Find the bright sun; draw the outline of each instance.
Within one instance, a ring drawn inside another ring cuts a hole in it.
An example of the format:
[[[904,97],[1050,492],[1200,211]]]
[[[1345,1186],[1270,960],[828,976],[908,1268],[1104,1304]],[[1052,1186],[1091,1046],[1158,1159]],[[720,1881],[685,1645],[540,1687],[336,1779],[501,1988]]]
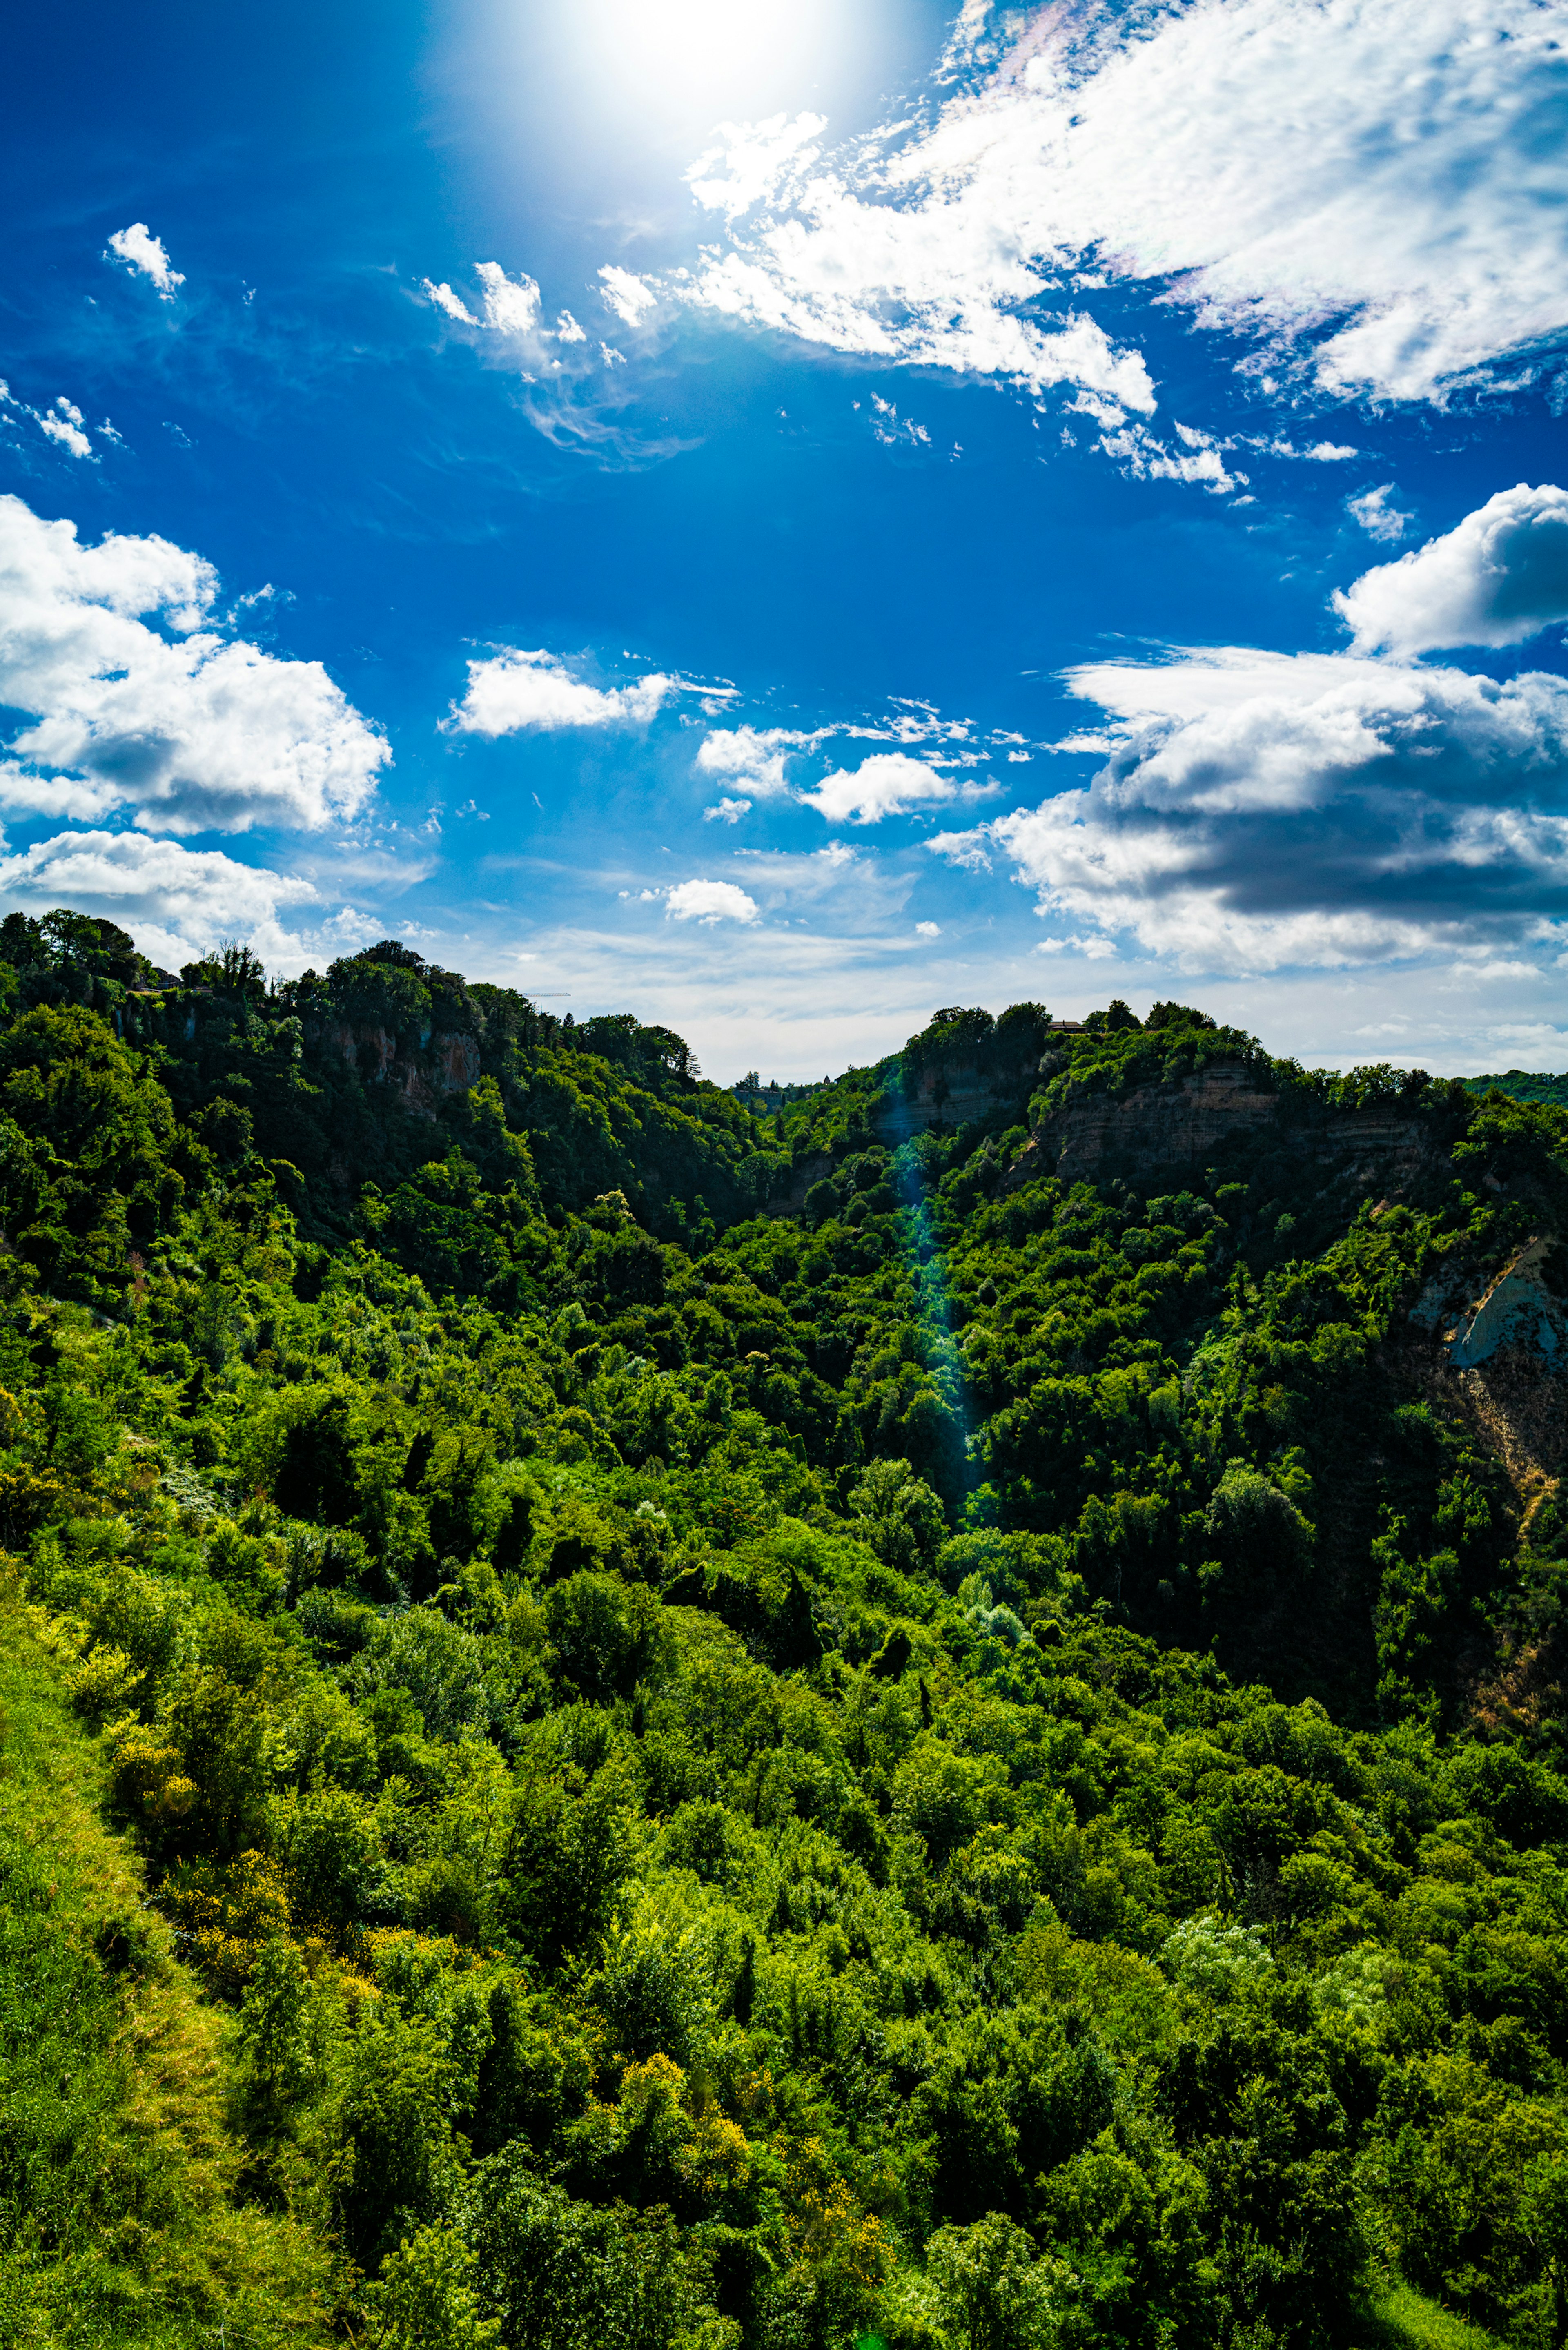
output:
[[[846,46],[846,6],[821,0],[579,0],[578,21],[594,70],[641,89],[653,103],[681,114],[707,110],[717,116],[804,103],[837,64]]]

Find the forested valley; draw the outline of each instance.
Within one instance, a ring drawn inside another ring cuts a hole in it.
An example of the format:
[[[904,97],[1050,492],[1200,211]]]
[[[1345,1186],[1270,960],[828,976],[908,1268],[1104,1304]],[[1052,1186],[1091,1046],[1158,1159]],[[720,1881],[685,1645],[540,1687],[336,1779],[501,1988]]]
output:
[[[66,912],[0,922],[0,2336],[6,2346],[377,2345],[387,2350],[1287,2350],[1568,2345],[1568,1756],[1564,1753],[1568,1107],[1540,1081],[1477,1089],[1386,1067],[1314,1075],[1179,1003],[1054,1024],[1044,1006],[945,1010],[897,1056],[786,1098],[705,1082],[680,1037],[628,1015],[575,1023],[388,944],[277,984],[244,949],[161,974],[111,925]]]

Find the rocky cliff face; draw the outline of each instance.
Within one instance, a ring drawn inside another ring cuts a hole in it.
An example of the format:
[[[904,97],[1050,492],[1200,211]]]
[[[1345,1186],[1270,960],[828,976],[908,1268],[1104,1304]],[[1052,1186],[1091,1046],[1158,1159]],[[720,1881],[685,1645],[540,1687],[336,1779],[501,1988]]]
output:
[[[1239,1137],[1270,1137],[1329,1170],[1384,1189],[1413,1173],[1432,1152],[1430,1131],[1424,1119],[1392,1109],[1337,1110],[1301,1101],[1262,1086],[1245,1063],[1218,1064],[1172,1084],[1138,1087],[1124,1094],[1085,1092],[1044,1119],[1011,1172],[1010,1189],[1053,1173],[1064,1181],[1119,1176],[1137,1183],[1202,1170]]]
[[[1535,1233],[1501,1265],[1487,1269],[1464,1257],[1444,1261],[1411,1309],[1397,1357],[1400,1374],[1441,1409],[1457,1410],[1504,1466],[1526,1511],[1568,1467],[1568,1414],[1563,1408],[1563,1380],[1568,1373],[1568,1297],[1564,1285],[1568,1252],[1552,1231]]]
[[[901,1097],[889,1097],[874,1120],[877,1139],[891,1147],[913,1135],[937,1126],[954,1128],[969,1121],[989,1118],[1001,1109],[1023,1115],[1039,1078],[1037,1055],[1033,1054],[992,1066],[989,1061],[956,1055],[941,1057],[925,1068]]]
[[[479,1040],[468,1033],[438,1031],[422,1033],[415,1050],[400,1049],[400,1036],[381,1026],[339,1022],[326,1031],[325,1042],[358,1071],[363,1082],[391,1087],[412,1115],[433,1119],[441,1097],[471,1089],[482,1075]]]
[[[1459,1369],[1472,1368],[1490,1359],[1502,1347],[1533,1347],[1547,1367],[1556,1370],[1568,1361],[1568,1301],[1552,1284],[1563,1252],[1552,1233],[1533,1236],[1492,1278],[1479,1296],[1467,1295],[1462,1281],[1434,1279],[1412,1312],[1412,1319],[1424,1327],[1441,1332],[1450,1363]]]
[[[817,1152],[797,1160],[786,1174],[775,1178],[763,1211],[771,1217],[792,1217],[799,1215],[804,1210],[806,1194],[815,1184],[832,1174],[836,1163],[830,1153]]]
[[[936,1128],[954,1129],[969,1121],[990,1118],[999,1111],[1019,1120],[1026,1117],[1028,1101],[1039,1080],[1039,1056],[1033,1052],[996,1062],[995,1056],[943,1055],[927,1066],[900,1091],[894,1086],[870,1114],[870,1139],[890,1150],[916,1134]],[[831,1153],[817,1152],[797,1160],[786,1177],[776,1179],[764,1211],[773,1216],[799,1215],[812,1186],[832,1175],[836,1161]]]

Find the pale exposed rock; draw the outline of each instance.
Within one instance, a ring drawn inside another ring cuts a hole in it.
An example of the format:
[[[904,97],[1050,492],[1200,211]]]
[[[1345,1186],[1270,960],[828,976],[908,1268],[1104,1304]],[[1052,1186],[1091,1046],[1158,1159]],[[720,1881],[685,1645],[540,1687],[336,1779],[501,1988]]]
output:
[[[1568,1309],[1548,1283],[1545,1267],[1556,1243],[1552,1234],[1533,1236],[1493,1278],[1478,1299],[1459,1304],[1439,1278],[1428,1284],[1410,1317],[1424,1328],[1441,1328],[1449,1363],[1458,1370],[1471,1369],[1490,1360],[1505,1345],[1535,1348],[1553,1370],[1568,1365]]]
[[[421,1030],[418,1046],[410,1053],[400,1054],[398,1035],[380,1025],[337,1021],[327,1029],[328,1041],[368,1084],[392,1085],[412,1115],[433,1118],[441,1097],[472,1089],[483,1071],[479,1040],[469,1033]]]

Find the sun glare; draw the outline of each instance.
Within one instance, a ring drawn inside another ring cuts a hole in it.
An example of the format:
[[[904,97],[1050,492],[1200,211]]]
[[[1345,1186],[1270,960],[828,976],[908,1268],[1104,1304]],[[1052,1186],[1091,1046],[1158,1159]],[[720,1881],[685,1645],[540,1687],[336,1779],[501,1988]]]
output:
[[[652,103],[684,116],[695,111],[717,117],[802,103],[832,75],[847,47],[845,11],[815,0],[586,0],[577,19],[592,71],[641,90]]]

